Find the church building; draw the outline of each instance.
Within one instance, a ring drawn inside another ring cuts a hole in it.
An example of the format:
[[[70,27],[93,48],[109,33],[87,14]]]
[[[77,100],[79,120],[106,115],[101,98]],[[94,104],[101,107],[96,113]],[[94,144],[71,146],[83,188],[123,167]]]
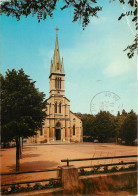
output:
[[[56,35],[56,39],[54,53],[53,58],[51,61],[51,65],[49,79],[49,97],[47,100],[47,116],[41,130],[40,131],[39,130],[37,135],[28,139],[28,142],[42,143],[63,142],[82,142],[83,140],[83,131],[82,122],[80,118],[75,115],[71,110],[70,112],[70,101],[69,99],[65,97],[65,76],[63,60],[60,59],[60,54],[58,40],[58,35]]]

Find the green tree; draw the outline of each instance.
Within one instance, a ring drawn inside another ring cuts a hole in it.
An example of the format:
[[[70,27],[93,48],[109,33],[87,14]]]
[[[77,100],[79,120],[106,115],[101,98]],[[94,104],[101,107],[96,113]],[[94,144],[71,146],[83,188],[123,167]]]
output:
[[[136,114],[132,111],[128,114],[127,115],[122,126],[122,130],[121,135],[122,140],[125,140],[125,143],[128,145],[133,145],[134,141],[137,137],[137,118]]]
[[[119,111],[117,115],[115,118],[115,126],[116,138],[118,144],[118,138],[120,138],[121,137],[122,127],[125,119],[127,115],[127,113],[123,108],[121,115]]]
[[[84,136],[89,136],[93,137],[94,134],[93,125],[95,118],[93,115],[89,114],[86,114],[82,116],[83,128],[83,132]]]
[[[122,114],[121,115],[125,117],[127,116],[127,113],[124,108],[122,111]]]
[[[17,20],[20,20],[21,16],[23,16],[27,17],[31,14],[33,15],[31,16],[37,15],[38,21],[39,23],[41,19],[46,20],[47,16],[51,17],[53,16],[53,12],[56,8],[56,3],[57,5],[58,0],[32,0],[34,1],[28,0],[12,0],[10,1],[3,1],[1,4],[0,8],[0,12],[1,14],[5,14],[7,16],[12,16],[17,18]],[[102,10],[102,7],[97,4],[101,1],[91,0],[79,0],[81,1],[75,0],[63,0],[64,6],[60,9],[63,10],[69,8],[73,8],[74,15],[73,18],[73,22],[78,21],[78,20],[82,22],[83,30],[90,22],[90,17],[98,17],[97,13]],[[122,4],[128,4],[130,7],[130,11],[121,14],[118,20],[120,20],[125,16],[133,16],[132,20],[135,24],[137,30],[137,24],[138,26],[137,19],[137,1],[135,0],[127,0],[129,1],[121,0],[117,0]],[[135,36],[134,42],[130,45],[128,45],[124,51],[129,51],[127,54],[129,58],[133,57],[137,47],[137,37]],[[108,0],[111,1],[117,1],[115,0]]]
[[[32,0],[34,1],[26,0],[14,0],[7,2],[3,2],[1,6],[1,13],[3,13],[7,15],[8,16],[12,16],[17,18],[17,20],[20,20],[21,16],[25,16],[26,17],[32,14],[32,16],[37,15],[38,21],[39,23],[41,19],[45,20],[47,17],[47,16],[51,17],[53,16],[53,12],[56,8],[56,7],[58,0]],[[61,8],[61,10],[63,10],[67,8],[72,7],[74,11],[73,22],[77,21],[78,20],[82,20],[82,24],[85,28],[90,21],[90,17],[93,16],[97,17],[97,12],[103,9],[102,8],[101,6],[96,6],[97,4],[96,0],[80,0],[82,1],[74,0],[63,0],[63,4],[64,4]]]
[[[122,13],[118,19],[119,20],[123,19],[121,18],[128,16],[126,17],[130,16],[132,18],[131,21],[135,23],[136,30],[138,29],[137,16],[137,0],[127,0],[129,1],[124,0],[120,0],[118,1],[122,4],[128,4],[130,6],[130,10],[124,13]],[[136,33],[133,43],[127,46],[124,50],[124,51],[128,51],[127,56],[129,57],[127,58],[132,58],[137,49],[137,35]],[[116,0],[111,0],[114,1]]]
[[[76,115],[80,117],[82,121],[83,127],[83,135],[85,136],[89,136],[93,137],[94,136],[94,132],[93,125],[95,118],[95,116],[90,114],[86,114],[76,113]]]
[[[35,88],[35,82],[32,81],[28,75],[26,75],[22,69],[18,71],[17,72],[14,68],[12,71],[8,70],[6,73],[5,77],[1,75],[1,105],[2,105],[1,109],[2,119],[1,117],[2,127],[1,138],[2,142],[6,142],[11,141],[14,139],[16,142],[16,171],[20,170],[19,169],[19,161],[20,155],[19,157],[20,147],[20,138],[26,138],[33,135],[37,134],[37,130],[39,130],[46,116],[46,100],[45,102],[44,97],[45,96],[43,93],[39,92],[37,88]]]
[[[114,116],[112,115],[108,112],[104,111],[100,111],[96,116],[96,118],[93,125],[94,127],[94,131],[95,137],[97,137],[98,138],[100,142],[104,142],[109,140],[109,138],[115,137],[115,129]]]

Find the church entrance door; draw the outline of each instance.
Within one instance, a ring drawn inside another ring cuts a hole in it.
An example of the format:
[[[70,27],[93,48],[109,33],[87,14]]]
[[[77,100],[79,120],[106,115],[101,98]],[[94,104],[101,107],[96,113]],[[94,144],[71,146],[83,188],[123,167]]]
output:
[[[61,140],[61,130],[60,129],[56,129],[55,132],[56,140]]]

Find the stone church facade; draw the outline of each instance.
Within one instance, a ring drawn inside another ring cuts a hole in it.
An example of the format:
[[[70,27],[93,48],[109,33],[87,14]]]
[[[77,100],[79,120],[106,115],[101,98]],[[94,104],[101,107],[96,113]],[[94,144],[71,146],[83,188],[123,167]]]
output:
[[[49,97],[47,100],[47,116],[44,123],[42,128],[38,133],[37,135],[28,139],[28,142],[43,143],[62,142],[82,142],[83,140],[83,131],[82,122],[79,117],[77,117],[74,113],[70,111],[70,101],[69,99],[65,97],[65,76],[63,60],[60,59],[59,45],[58,42],[58,37],[56,34],[56,40],[53,58],[51,61],[50,75],[49,78],[49,86],[50,90],[49,93]]]

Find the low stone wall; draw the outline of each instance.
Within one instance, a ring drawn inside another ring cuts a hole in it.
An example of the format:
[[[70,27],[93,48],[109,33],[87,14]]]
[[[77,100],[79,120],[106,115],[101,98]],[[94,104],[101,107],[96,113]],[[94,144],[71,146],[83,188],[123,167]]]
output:
[[[79,186],[77,191],[87,194],[92,193],[96,193],[98,194],[100,192],[114,191],[136,188],[137,186],[137,171],[129,171],[125,172],[119,172],[107,174],[95,175],[91,176],[87,176],[79,177]]]
[[[48,189],[21,193],[11,194],[13,196],[30,196],[28,195],[36,196],[40,195],[55,196],[64,195],[62,196],[69,195],[97,195],[109,195],[107,196],[116,195],[138,195],[136,194],[131,194],[126,190],[130,190],[130,191],[134,188],[136,193],[136,191],[137,183],[137,171],[118,172],[114,173],[106,174],[97,174],[89,176],[83,176],[79,177],[78,174],[78,168],[74,166],[70,166],[68,167],[63,167],[62,170],[62,183],[63,187],[59,188],[55,188],[47,190]],[[123,189],[127,191],[126,192],[119,192],[119,194],[116,194],[116,191],[123,190]]]
[[[63,187],[66,192],[74,193],[76,192],[84,194],[96,193],[110,191],[120,190],[125,189],[129,189],[136,188],[137,186],[137,171],[130,171],[118,172],[107,174],[97,174],[89,176],[78,176],[78,169],[74,166],[70,166],[68,167],[63,167],[62,170],[62,183]]]

